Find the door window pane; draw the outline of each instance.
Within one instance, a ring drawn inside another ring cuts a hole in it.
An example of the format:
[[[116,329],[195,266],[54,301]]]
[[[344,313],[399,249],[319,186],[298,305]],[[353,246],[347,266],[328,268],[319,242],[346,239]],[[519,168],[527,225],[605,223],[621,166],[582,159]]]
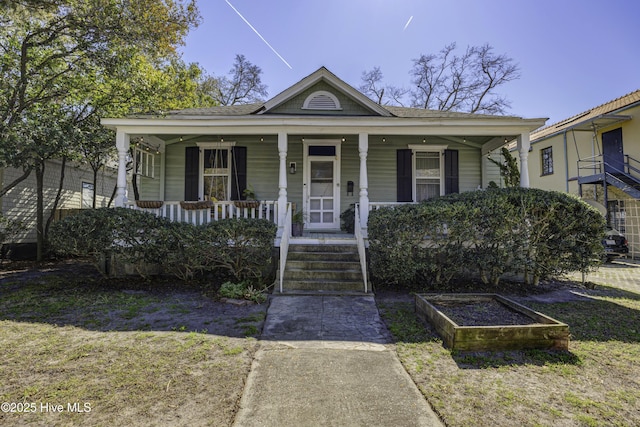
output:
[[[333,194],[333,186],[331,182],[326,183],[322,182],[311,182],[311,188],[310,195],[313,197],[331,197]]]
[[[335,156],[336,154],[336,147],[334,146],[309,146],[308,150],[308,154],[311,156]]]
[[[311,177],[312,181],[317,180],[333,180],[333,162],[319,162],[312,162],[311,172],[312,176]]]

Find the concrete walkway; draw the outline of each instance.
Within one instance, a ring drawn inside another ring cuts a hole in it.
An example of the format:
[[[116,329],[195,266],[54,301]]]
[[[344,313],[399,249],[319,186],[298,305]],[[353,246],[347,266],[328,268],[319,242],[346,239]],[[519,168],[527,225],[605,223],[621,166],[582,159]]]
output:
[[[257,353],[252,366],[234,425],[243,427],[257,426],[443,426],[400,363],[390,342],[390,335],[380,318],[373,296],[276,296],[271,299],[262,336],[261,348]]]
[[[636,260],[621,258],[610,263],[606,263],[601,266],[597,270],[586,275],[586,281],[614,287],[638,294],[640,294],[640,262]],[[569,276],[572,280],[581,281],[582,277],[580,273],[574,273]]]

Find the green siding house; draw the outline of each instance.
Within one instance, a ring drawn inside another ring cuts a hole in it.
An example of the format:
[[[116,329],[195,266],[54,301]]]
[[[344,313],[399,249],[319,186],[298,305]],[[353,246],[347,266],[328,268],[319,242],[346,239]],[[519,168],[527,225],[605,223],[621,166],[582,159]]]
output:
[[[104,118],[101,123],[115,130],[119,161],[116,205],[149,210],[172,219],[206,222],[232,216],[266,217],[279,225],[280,235],[289,234],[291,215],[301,209],[304,213],[305,229],[311,232],[328,232],[340,229],[340,214],[351,206],[358,206],[358,229],[365,236],[369,211],[384,205],[415,202],[453,192],[473,191],[488,186],[491,164],[487,160],[488,153],[516,139],[521,161],[526,164],[529,148],[529,133],[543,125],[546,120],[437,111],[379,105],[322,67],[265,103],[172,111],[162,114],[139,115],[121,119]],[[523,167],[521,185],[528,186],[527,168]],[[139,200],[133,201],[132,180],[138,190]],[[133,160],[135,165],[133,173],[125,166]]]

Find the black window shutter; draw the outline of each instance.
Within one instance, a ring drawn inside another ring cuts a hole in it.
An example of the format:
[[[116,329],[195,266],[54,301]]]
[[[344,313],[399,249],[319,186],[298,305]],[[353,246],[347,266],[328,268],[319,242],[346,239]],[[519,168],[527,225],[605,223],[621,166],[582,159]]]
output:
[[[185,147],[185,184],[184,201],[197,201],[199,198],[198,192],[199,180],[199,161],[200,155],[198,147]]]
[[[444,163],[445,185],[445,194],[458,193],[459,191],[459,161],[458,150],[444,150]]]
[[[399,149],[397,152],[397,202],[413,202],[412,179],[412,149]]]
[[[247,147],[236,146],[232,148],[232,164],[231,181],[232,179],[231,188],[231,200],[242,200],[246,199],[244,192],[247,187]]]

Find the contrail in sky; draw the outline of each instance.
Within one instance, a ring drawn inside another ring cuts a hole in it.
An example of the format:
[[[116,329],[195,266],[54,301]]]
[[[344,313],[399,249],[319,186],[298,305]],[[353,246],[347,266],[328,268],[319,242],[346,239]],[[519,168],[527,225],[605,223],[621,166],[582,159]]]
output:
[[[259,37],[281,60],[285,64],[292,70],[292,66],[273,48],[269,43],[249,22],[228,0],[225,0],[226,2],[237,14]]]
[[[405,31],[411,22],[413,18],[413,14],[408,20],[403,29],[403,31]]]

